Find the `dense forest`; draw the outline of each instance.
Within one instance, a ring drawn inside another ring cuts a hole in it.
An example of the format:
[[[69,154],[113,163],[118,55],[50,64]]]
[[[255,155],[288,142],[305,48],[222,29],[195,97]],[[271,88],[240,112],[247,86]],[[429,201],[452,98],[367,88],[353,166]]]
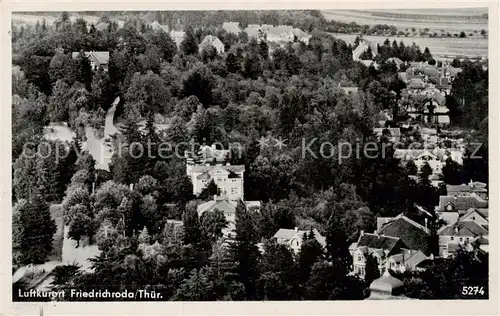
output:
[[[393,158],[393,148],[381,146],[387,139],[377,139],[373,132],[382,110],[398,111],[398,97],[405,86],[397,76],[398,68],[382,62],[379,70],[351,60],[353,47],[323,32],[324,18],[315,11],[242,12],[241,23],[265,23],[293,25],[313,34],[308,45],[298,42],[270,50],[267,42],[227,33],[221,27],[222,22],[237,19],[229,13],[202,12],[183,13],[173,12],[149,13],[161,23],[185,30],[186,34],[179,48],[167,33],[152,29],[138,18],[128,20],[121,29],[111,15],[103,16],[103,21],[111,21],[106,30],[98,30],[81,18],[72,23],[65,12],[53,26],[40,23],[33,27],[13,28],[13,153],[13,220],[15,264],[44,261],[51,247],[50,238],[55,232],[47,204],[62,203],[65,224],[69,226],[70,237],[78,241],[85,235],[100,246],[103,254],[93,260],[93,273],[78,271],[78,267],[66,266],[56,270],[56,288],[90,289],[99,284],[111,290],[154,288],[167,300],[343,299],[362,299],[367,295],[365,282],[347,275],[351,261],[347,246],[358,238],[360,230],[373,231],[376,216],[394,216],[402,212],[418,220],[417,203],[433,213],[440,191],[431,185],[427,168],[418,174],[419,182],[409,178],[410,171]],[[231,163],[245,165],[245,200],[263,201],[262,211],[247,210],[241,202],[236,211],[236,240],[228,245],[220,240],[221,230],[227,223],[217,212],[198,218],[196,207],[201,201],[192,195],[192,185],[185,173],[185,160],[178,158],[134,158],[129,148],[132,143],[167,142],[176,145],[190,140],[202,143],[241,144],[242,152],[232,156]],[[463,72],[454,84],[450,101],[457,104],[457,125],[479,128],[473,138],[487,139],[487,72],[471,63],[465,63]],[[123,123],[121,134],[112,143],[122,142],[122,152],[113,154],[109,172],[95,168],[94,158],[82,149],[86,126],[102,130],[105,113],[116,96],[121,96],[117,120]],[[295,228],[306,230],[316,228],[326,236],[327,247],[323,250],[310,235],[297,257],[287,248],[268,239],[280,228]],[[42,143],[44,130],[49,122],[66,122],[76,135],[72,142],[51,141],[47,155],[22,155],[25,143]],[[368,143],[379,144],[376,159],[334,152],[331,156],[302,154],[303,143],[311,143],[312,153],[324,152],[323,143],[344,143],[361,148]],[[431,51],[390,42],[383,53],[386,58],[405,55],[404,60],[417,61],[432,59]],[[487,161],[466,160],[460,172],[462,180],[487,180]],[[92,71],[83,51],[110,51],[109,71]],[[206,35],[216,35],[225,45],[225,54],[219,54],[211,47],[198,52],[198,45]],[[259,148],[258,140],[263,137],[286,138],[286,148]],[[346,94],[338,85],[347,81],[359,87],[359,94]],[[184,234],[178,235],[166,219],[183,220]],[[160,133],[154,123],[166,123],[169,127]],[[266,251],[261,255],[255,244],[262,241]],[[56,159],[55,152],[64,153],[65,159]],[[36,244],[30,244],[37,233],[39,237]],[[139,121],[145,121],[144,129],[139,128]],[[71,52],[82,52],[72,59]]]

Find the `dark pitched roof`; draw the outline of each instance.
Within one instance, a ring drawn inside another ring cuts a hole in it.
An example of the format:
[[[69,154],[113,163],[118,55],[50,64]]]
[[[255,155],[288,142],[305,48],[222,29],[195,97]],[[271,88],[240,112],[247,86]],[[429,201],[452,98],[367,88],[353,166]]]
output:
[[[399,238],[389,236],[385,236],[377,234],[364,233],[359,239],[357,243],[358,247],[366,246],[370,248],[382,249],[390,251],[393,249],[400,240]]]
[[[460,221],[461,220],[466,217],[467,217],[472,214],[475,213],[482,217],[486,220],[488,220],[488,209],[476,209],[472,208],[468,210],[467,213],[466,213],[460,217]]]
[[[447,226],[441,229],[438,233],[441,236],[460,236],[473,237],[484,236],[488,235],[488,229],[483,226],[485,225],[480,225],[473,221],[460,221],[452,225]]]
[[[236,178],[240,178],[240,176],[234,172],[230,170],[229,173],[228,178],[231,179]]]
[[[401,214],[399,215],[391,221],[383,225],[379,231],[379,234],[399,238],[405,244],[408,249],[416,250],[420,250],[424,252],[424,253],[428,253],[429,244],[428,243],[429,230],[420,224]]]
[[[461,210],[467,210],[471,208],[488,208],[488,201],[484,200],[477,196],[473,195],[471,196],[440,196],[439,201],[439,209],[442,211],[446,211],[446,205],[452,205],[454,209],[458,211]]]
[[[486,188],[472,185],[462,184],[460,185],[448,185],[446,186],[448,195],[453,196],[456,194],[467,193],[477,192],[478,193],[483,193],[488,192]]]

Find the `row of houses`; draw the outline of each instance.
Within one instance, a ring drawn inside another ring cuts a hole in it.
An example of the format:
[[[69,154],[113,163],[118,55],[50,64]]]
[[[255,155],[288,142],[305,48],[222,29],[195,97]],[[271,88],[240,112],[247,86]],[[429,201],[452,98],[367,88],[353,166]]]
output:
[[[454,254],[459,247],[464,247],[469,250],[477,248],[488,253],[488,191],[485,183],[471,181],[469,184],[453,185],[447,185],[447,195],[440,196],[438,205],[435,211],[444,225],[438,230],[440,255],[446,257]]]
[[[449,111],[446,105],[446,96],[450,94],[453,81],[461,70],[443,62],[440,67],[422,62],[411,62],[405,72],[399,72],[397,76],[408,86],[402,92],[402,96],[415,100],[422,106],[418,107],[414,106],[406,109],[410,117],[419,121],[425,121],[442,125],[450,124]]]

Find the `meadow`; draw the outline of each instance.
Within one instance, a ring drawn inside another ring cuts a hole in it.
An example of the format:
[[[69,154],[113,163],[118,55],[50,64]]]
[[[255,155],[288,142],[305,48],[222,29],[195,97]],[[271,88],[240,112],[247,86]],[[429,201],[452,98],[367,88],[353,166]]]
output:
[[[485,8],[468,8],[466,9],[446,9],[432,10],[428,9],[406,10],[367,10],[363,11],[353,10],[323,10],[322,12],[327,20],[335,20],[340,22],[349,23],[354,22],[361,25],[366,25],[373,26],[379,24],[393,25],[399,30],[404,31],[411,30],[411,28],[422,29],[428,28],[432,32],[440,33],[441,29],[452,34],[462,32],[477,34],[482,30],[488,30],[487,9]]]
[[[406,45],[410,45],[414,43],[418,45],[422,48],[428,47],[433,55],[437,57],[455,56],[478,57],[488,56],[488,39],[476,38],[436,38],[414,37],[397,37],[375,36],[364,36],[365,39],[381,44],[388,38],[391,42],[395,40],[399,43],[401,40]],[[350,34],[330,33],[335,37],[343,40],[353,45],[356,36],[355,34]]]

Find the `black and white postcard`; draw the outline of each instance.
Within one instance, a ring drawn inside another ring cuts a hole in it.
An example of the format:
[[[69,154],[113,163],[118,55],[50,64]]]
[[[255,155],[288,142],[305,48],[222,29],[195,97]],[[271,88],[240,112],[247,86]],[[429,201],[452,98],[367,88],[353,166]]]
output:
[[[491,278],[498,253],[498,241],[490,237],[490,227],[496,237],[497,218],[489,225],[493,181],[490,130],[499,118],[489,115],[491,72],[498,80],[498,62],[492,63],[491,40],[497,40],[497,18],[485,3],[466,7],[389,7],[383,4],[345,8],[295,8],[223,7],[152,8],[135,2],[133,9],[117,7],[103,9],[98,2],[73,9],[53,3],[40,10],[25,6],[5,12],[7,29],[1,34],[8,40],[3,97],[10,101],[1,108],[6,134],[2,220],[8,227],[2,260],[13,268],[3,270],[9,304],[38,306],[30,312],[43,314],[45,306],[67,306],[67,313],[84,313],[76,302],[98,303],[121,302],[122,313],[131,313],[130,303],[152,304],[165,313],[178,302],[205,302],[209,307],[236,302],[312,304],[317,300],[331,304],[322,314],[334,313],[335,303],[361,307],[383,301],[388,314],[392,305],[409,314],[421,302],[464,305],[491,303],[498,291],[497,280]],[[254,313],[249,304],[240,313]]]

